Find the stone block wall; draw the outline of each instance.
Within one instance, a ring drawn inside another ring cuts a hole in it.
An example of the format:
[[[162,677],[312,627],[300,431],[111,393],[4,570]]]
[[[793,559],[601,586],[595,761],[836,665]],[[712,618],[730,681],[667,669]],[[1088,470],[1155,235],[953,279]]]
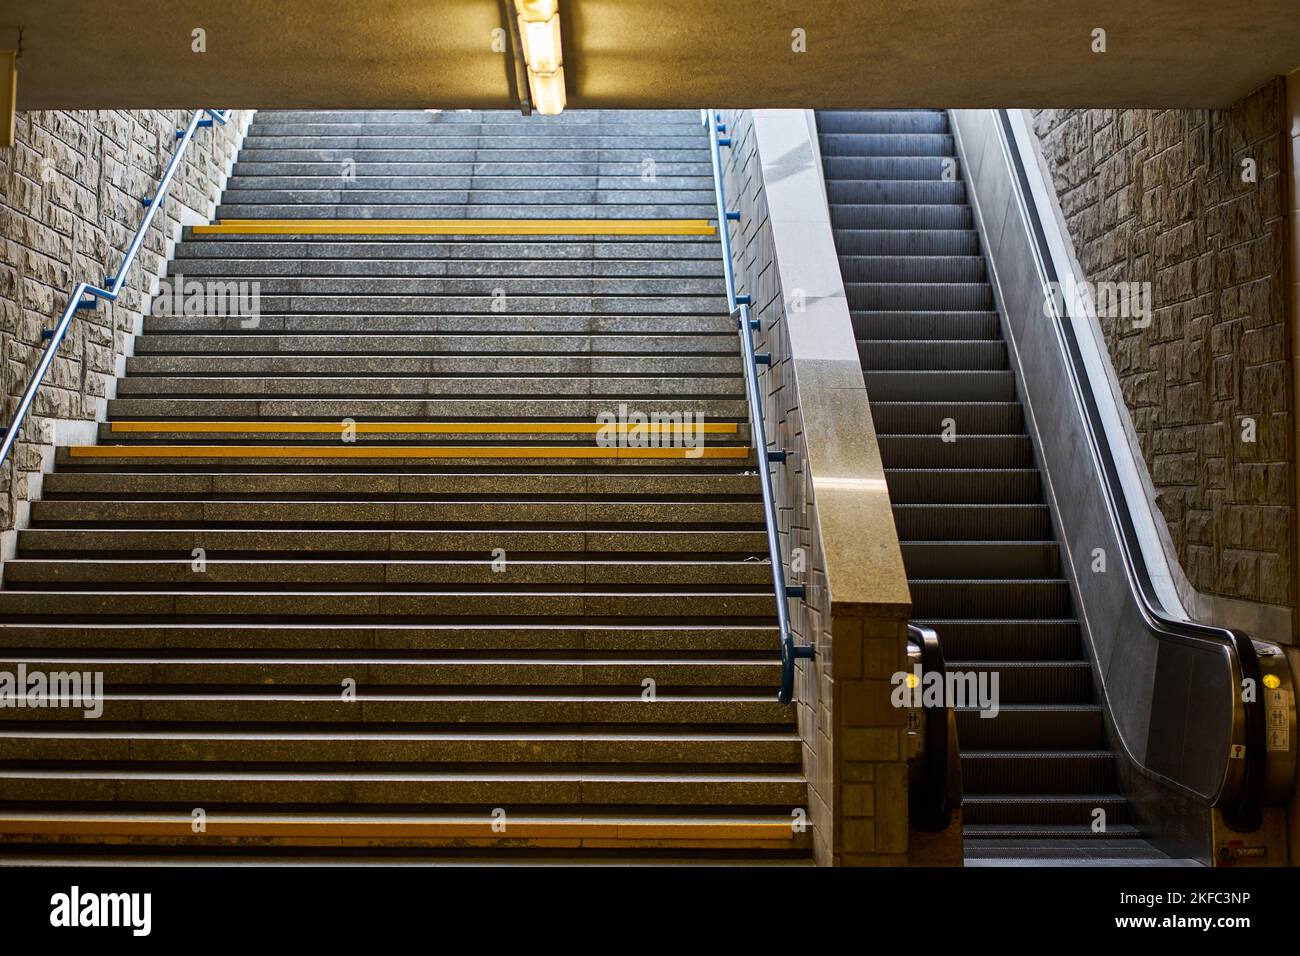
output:
[[[790,602],[791,624],[798,643],[814,645],[815,658],[798,662],[795,692],[816,858],[820,865],[904,865],[909,861],[908,794],[905,712],[890,705],[891,675],[906,668],[906,622],[910,606],[887,496],[864,498],[859,488],[868,486],[879,463],[847,307],[843,307],[843,363],[826,362],[832,336],[818,336],[819,362],[800,355],[800,330],[820,321],[818,278],[798,263],[780,260],[774,225],[753,110],[723,113],[732,147],[723,151],[725,182],[730,207],[740,211],[740,221],[731,228],[738,292],[752,296],[752,315],[760,321],[755,346],[773,357],[761,380],[769,442],[791,456],[773,469],[781,544],[789,583],[806,585],[807,597]],[[794,288],[785,288],[793,276],[810,303],[805,313],[790,309]],[[843,299],[838,264],[831,247],[827,272]],[[843,382],[825,368],[838,363],[847,374]],[[839,491],[817,480],[834,474]],[[768,114],[797,114],[803,111],[757,111]],[[875,477],[883,488],[883,470]]]
[[[1035,111],[1035,126],[1081,266],[1091,282],[1150,282],[1152,320],[1146,328],[1128,318],[1100,318],[1104,336],[1180,563],[1193,587],[1207,594],[1289,608],[1296,603],[1294,448],[1294,410],[1285,264],[1288,256],[1285,84],[1279,79],[1225,110],[1077,109]]]
[[[54,327],[73,285],[80,281],[99,282],[115,272],[144,213],[141,198],[150,195],[176,148],[176,131],[187,126],[191,111],[53,111],[17,113],[15,147],[0,150],[0,396],[4,397],[1,427],[7,427],[43,349],[42,330]],[[52,451],[56,423],[92,422],[99,416],[140,323],[147,295],[165,268],[170,243],[178,237],[181,224],[209,220],[250,114],[234,113],[227,125],[197,130],[117,302],[77,313],[10,457],[0,472],[0,535],[22,520],[24,504],[35,494],[42,468]]]

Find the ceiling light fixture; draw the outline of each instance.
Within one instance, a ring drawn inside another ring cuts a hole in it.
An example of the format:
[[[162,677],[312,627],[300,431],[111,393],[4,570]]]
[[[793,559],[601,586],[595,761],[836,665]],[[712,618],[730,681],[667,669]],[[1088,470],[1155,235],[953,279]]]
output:
[[[566,104],[566,99],[562,61],[562,48],[557,0],[514,0],[524,58],[527,68],[530,95],[533,105],[541,115],[555,115],[561,113]]]

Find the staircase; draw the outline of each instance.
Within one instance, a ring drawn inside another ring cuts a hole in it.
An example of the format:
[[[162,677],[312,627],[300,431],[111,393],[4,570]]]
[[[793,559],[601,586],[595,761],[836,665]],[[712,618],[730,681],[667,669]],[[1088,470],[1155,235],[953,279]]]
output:
[[[970,706],[956,712],[963,779],[967,863],[1173,863],[1143,840],[1120,793],[1069,585],[1064,578],[1049,505],[1044,500],[1034,443],[1026,431],[1023,412],[946,114],[939,110],[818,111],[819,140],[836,243],[917,620],[936,628],[951,672],[994,672],[999,678],[1000,714],[989,719]],[[1094,831],[1098,810],[1104,811],[1105,831]]]
[[[750,449],[737,332],[727,314],[716,234],[682,223],[635,234],[404,233],[385,220],[710,220],[714,206],[707,139],[694,112],[597,112],[543,118],[493,112],[259,112],[251,126],[211,230],[188,229],[168,270],[171,281],[208,283],[203,315],[154,307],[93,446],[61,448],[0,589],[0,670],[102,672],[106,694],[98,720],[72,708],[0,710],[0,851],[19,858],[399,858],[475,861],[808,862],[809,836],[790,825],[807,798],[793,711],[778,704],[779,648],[755,457]],[[623,405],[630,411],[703,415],[706,444],[695,457],[672,422],[602,444],[594,423]],[[257,283],[260,314],[211,314],[213,283]],[[316,234],[274,220],[369,220],[342,233]]]

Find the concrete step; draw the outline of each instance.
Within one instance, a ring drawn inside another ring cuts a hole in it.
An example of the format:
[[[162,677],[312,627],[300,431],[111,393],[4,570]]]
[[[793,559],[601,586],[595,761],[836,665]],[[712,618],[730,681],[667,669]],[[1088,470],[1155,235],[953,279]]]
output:
[[[636,315],[564,313],[550,315],[487,311],[472,315],[432,313],[383,314],[375,311],[362,314],[282,314],[263,309],[254,322],[245,316],[216,315],[145,316],[145,333],[231,332],[249,336],[284,332],[301,334],[314,333],[400,334],[413,335],[422,333],[504,335],[521,332],[531,335],[617,335],[621,334],[694,335],[737,335],[735,323],[728,314]]]
[[[331,270],[368,260],[395,261],[418,260],[428,269],[441,260],[467,268],[480,260],[519,264],[532,260],[581,268],[596,268],[598,263],[652,263],[669,260],[674,264],[719,264],[718,241],[689,236],[625,236],[611,235],[542,237],[519,235],[458,237],[439,235],[312,235],[307,237],[206,234],[179,242],[169,269],[189,275],[194,267],[202,269],[209,258],[219,263],[246,260],[326,263]]]
[[[272,354],[288,355],[298,358],[318,354],[395,357],[413,354],[449,358],[456,356],[484,359],[496,356],[642,356],[739,355],[739,337],[730,334],[628,335],[508,335],[367,333],[363,334],[276,334],[272,333],[223,335],[193,332],[185,334],[152,333],[135,338],[135,356],[168,355],[240,356]]]
[[[361,377],[503,376],[512,372],[532,376],[576,377],[581,376],[613,377],[742,375],[743,369],[738,349],[731,354],[694,356],[680,354],[593,355],[589,354],[547,355],[296,355],[207,354],[203,355],[138,355],[127,359],[126,374],[135,376],[244,375],[249,377],[270,376],[335,376],[351,381]]]
[[[454,202],[448,203],[393,203],[374,205],[358,200],[320,203],[296,203],[264,204],[224,202],[216,206],[216,220],[246,220],[267,219],[286,220],[309,219],[378,220],[403,219],[440,220],[476,219],[526,219],[543,220],[568,219],[707,220],[716,214],[716,205],[702,201],[693,203],[606,203],[594,196],[586,203],[525,204],[503,198],[497,203]]]
[[[806,798],[806,786],[800,773],[731,772],[727,773],[640,773],[633,770],[584,772],[529,770],[510,772],[367,771],[355,770],[328,772],[257,770],[0,770],[0,801],[67,801],[148,805],[171,804],[189,806],[255,804],[320,805],[493,806],[589,806],[801,806]]]
[[[339,297],[358,297],[385,302],[438,297],[429,304],[474,297],[534,299],[544,295],[555,304],[603,300],[614,295],[639,301],[643,298],[670,297],[693,301],[693,297],[713,297],[714,301],[701,307],[700,311],[718,311],[716,299],[726,294],[720,277],[679,276],[674,268],[668,268],[665,275],[646,278],[590,276],[550,277],[487,275],[418,277],[403,273],[390,276],[238,276],[242,279],[257,278],[262,304],[270,311],[295,311],[280,309],[277,304],[287,297],[300,297],[311,300]],[[160,315],[159,301],[155,297],[153,312]],[[483,311],[516,311],[499,307]],[[209,300],[216,294],[209,291]]]
[[[539,150],[526,146],[511,146],[501,143],[489,149],[480,149],[477,145],[455,146],[448,144],[396,147],[377,145],[328,146],[318,143],[313,146],[289,146],[283,143],[258,145],[246,141],[239,154],[240,162],[257,164],[278,163],[327,163],[341,173],[341,163],[352,161],[360,168],[371,168],[373,164],[417,162],[425,164],[478,163],[491,168],[492,164],[536,165],[540,159]],[[700,147],[630,145],[624,140],[619,146],[584,143],[548,148],[544,158],[547,165],[558,163],[582,163],[641,164],[648,160],[653,161],[657,168],[666,164],[689,164],[698,169],[707,169],[710,160],[706,139]]]
[[[356,378],[296,376],[259,377],[254,375],[235,377],[136,376],[120,379],[118,393],[121,397],[148,396],[222,397],[227,396],[248,396],[269,398],[322,396],[373,397],[467,396],[500,397],[512,396],[581,397],[592,396],[625,401],[671,397],[743,397],[745,383],[737,374],[700,377],[622,375],[604,377],[535,375],[493,376],[444,375],[437,377],[399,377],[373,374]]]
[[[212,501],[292,498],[355,500],[364,494],[371,501],[414,499],[459,499],[463,497],[534,494],[542,482],[548,497],[583,496],[624,499],[647,497],[711,498],[754,497],[759,493],[757,474],[695,473],[690,474],[514,473],[474,473],[450,472],[417,474],[357,473],[316,474],[214,473],[107,473],[55,471],[45,477],[42,490],[44,499],[111,497],[116,500],[139,498],[158,500],[176,498]]]
[[[17,534],[20,556],[72,551],[84,556],[113,554],[190,555],[194,548],[203,548],[209,558],[220,556],[328,555],[335,556],[363,555],[372,560],[391,555],[397,560],[417,555],[465,555],[480,559],[492,556],[496,548],[521,559],[533,555],[570,554],[596,555],[737,554],[746,557],[767,554],[765,533],[760,530],[712,530],[708,528],[684,527],[677,530],[597,529],[520,530],[515,528],[442,530],[348,530],[252,529],[242,530],[215,528],[193,529],[27,528]]]
[[[724,654],[747,660],[776,654],[779,642],[775,625],[717,624],[554,624],[410,624],[382,622],[367,624],[314,624],[241,622],[237,625],[205,623],[44,622],[33,624],[0,621],[0,642],[7,648],[62,655],[103,651],[149,652],[157,656],[181,650],[227,654],[234,652],[291,652],[297,654],[348,652],[355,654],[489,652],[542,655],[551,654],[666,657],[683,658],[701,654]]]
[[[349,278],[543,278],[557,280],[578,278],[643,280],[654,277],[677,279],[721,276],[721,262],[715,259],[623,258],[528,258],[513,260],[489,258],[463,258],[419,259],[412,257],[368,257],[354,260],[301,256],[286,250],[287,254],[271,258],[254,257],[240,258],[210,257],[172,261],[167,270],[170,277],[202,278],[210,282],[256,280],[288,276],[312,283]],[[256,250],[263,257],[268,250]]]
[[[696,731],[671,727],[640,731],[537,729],[519,731],[482,729],[416,730],[400,729],[328,729],[152,730],[86,729],[70,726],[44,730],[0,730],[0,764],[31,760],[142,762],[165,764],[270,763],[389,764],[700,764],[768,766],[788,771],[800,763],[799,735],[789,732]]]
[[[499,587],[475,590],[342,592],[302,591],[78,591],[68,592],[0,590],[0,614],[15,618],[90,618],[208,620],[260,618],[278,621],[348,620],[405,620],[529,618],[579,619],[619,619],[721,620],[732,618],[760,620],[774,613],[773,594],[717,591],[697,592],[673,591],[632,593],[618,590],[597,590],[502,592]]]
[[[243,724],[366,726],[389,729],[394,725],[445,726],[482,725],[616,725],[650,729],[665,726],[718,726],[790,731],[794,725],[792,711],[776,700],[775,692],[756,695],[660,693],[652,699],[643,698],[641,686],[617,693],[612,689],[580,695],[562,691],[514,693],[479,690],[409,693],[371,691],[359,686],[354,700],[344,700],[339,689],[315,693],[269,689],[255,693],[105,693],[95,726],[156,722],[227,726],[232,722]],[[81,708],[7,708],[0,728],[23,734],[22,725],[54,723],[85,727]],[[70,796],[65,789],[52,789],[45,797],[35,788],[22,795],[23,772],[16,771],[7,788],[0,788],[0,800],[95,799],[86,795]],[[627,799],[629,806],[657,802],[649,793]],[[219,798],[210,795],[191,806],[203,806]],[[107,772],[101,779],[111,780],[123,772]],[[801,799],[789,799],[789,806],[799,806]],[[375,803],[407,802],[381,799]]]
[[[602,562],[521,560],[495,564],[490,558],[478,561],[269,561],[219,560],[205,561],[202,572],[196,572],[193,559],[134,561],[121,559],[101,560],[78,558],[72,560],[13,558],[6,562],[3,571],[5,586],[21,589],[74,589],[94,587],[131,589],[214,588],[258,589],[268,585],[356,590],[383,588],[490,586],[513,587],[544,585],[557,587],[618,586],[633,592],[668,586],[704,588],[771,590],[771,564],[740,561]]]
[[[619,406],[608,399],[534,397],[461,399],[449,397],[436,400],[368,398],[327,398],[225,399],[176,397],[162,398],[112,399],[108,405],[108,418],[117,421],[209,420],[242,421],[266,420],[281,421],[306,420],[341,422],[344,418],[356,421],[461,421],[514,422],[528,420],[596,422],[601,414],[618,416]],[[631,405],[627,412],[640,412],[648,416],[655,412],[699,415],[706,422],[742,422],[747,416],[747,406],[742,398],[696,398],[675,395],[668,409],[643,403]]]
[[[23,666],[27,673],[71,671],[101,675],[105,686],[115,692],[131,687],[148,687],[158,690],[181,687],[268,689],[272,687],[328,689],[331,693],[349,679],[366,688],[549,688],[562,687],[642,689],[646,680],[653,680],[657,689],[696,688],[769,688],[779,682],[779,659],[761,661],[696,659],[684,660],[515,659],[420,657],[393,658],[376,655],[347,658],[206,657],[202,658],[110,657],[20,657],[0,653],[0,666],[14,674]],[[8,750],[5,739],[0,735],[0,760],[23,759]],[[109,753],[83,753],[79,759],[113,760]],[[470,757],[475,762],[489,761],[488,755]]]
[[[408,866],[414,863],[443,866],[681,867],[684,851],[691,866],[810,867],[811,827],[796,833],[786,815],[739,811],[631,815],[586,807],[581,814],[512,813],[507,821],[482,814],[331,814],[303,812],[209,814],[205,831],[195,834],[188,814],[97,810],[60,812],[16,810],[0,816],[0,835],[7,861],[20,865],[101,866],[268,866],[307,863],[318,866]]]
[[[370,527],[435,528],[487,526],[506,527],[525,525],[612,527],[635,525],[663,527],[761,525],[763,518],[761,501],[567,501],[495,500],[421,501],[325,500],[321,501],[209,500],[75,500],[57,499],[32,502],[32,526],[116,524],[135,528],[208,525],[268,528],[287,526],[296,528],[366,526]]]

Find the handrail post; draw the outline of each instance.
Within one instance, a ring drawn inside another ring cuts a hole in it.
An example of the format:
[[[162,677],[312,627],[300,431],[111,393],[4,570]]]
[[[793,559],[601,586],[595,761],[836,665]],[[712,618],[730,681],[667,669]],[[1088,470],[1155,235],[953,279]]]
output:
[[[23,394],[9,426],[0,436],[0,468],[16,442],[22,426],[34,403],[36,396],[77,311],[84,307],[93,307],[94,300],[116,301],[152,222],[188,146],[206,113],[212,118],[205,123],[225,125],[229,119],[231,110],[195,110],[185,130],[180,132],[177,145],[160,180],[147,205],[145,214],[134,235],[120,266],[111,280],[104,279],[105,288],[83,281],[76,286],[57,324],[49,331],[47,344]]]
[[[767,442],[757,367],[760,359],[755,350],[753,333],[757,324],[750,316],[750,296],[737,296],[728,223],[739,220],[739,213],[727,209],[720,150],[723,145],[731,145],[731,139],[719,137],[720,121],[714,109],[707,109],[704,116],[704,124],[708,130],[723,270],[729,310],[738,327],[746,387],[751,442],[756,455],[776,607],[781,650],[781,677],[778,700],[787,704],[793,700],[795,660],[812,658],[812,645],[796,645],[790,624],[788,601],[791,596],[804,596],[804,586],[787,587],[779,539],[778,522],[770,465],[775,461],[786,461],[786,451],[769,451]],[[762,364],[770,364],[771,354],[764,354]]]

